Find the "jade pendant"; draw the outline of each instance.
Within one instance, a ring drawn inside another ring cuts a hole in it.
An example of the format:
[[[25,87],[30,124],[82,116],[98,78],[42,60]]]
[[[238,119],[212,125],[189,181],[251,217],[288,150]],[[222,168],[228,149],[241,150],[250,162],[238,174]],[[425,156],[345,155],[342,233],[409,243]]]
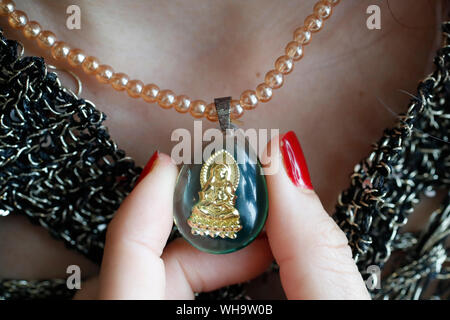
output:
[[[223,141],[226,148],[215,150],[200,164],[183,164],[177,179],[174,196],[174,218],[176,226],[183,237],[191,244],[198,249],[209,253],[220,254],[233,252],[243,248],[252,242],[262,230],[267,217],[268,207],[268,196],[266,182],[260,162],[246,139],[240,139],[236,136],[228,137]]]

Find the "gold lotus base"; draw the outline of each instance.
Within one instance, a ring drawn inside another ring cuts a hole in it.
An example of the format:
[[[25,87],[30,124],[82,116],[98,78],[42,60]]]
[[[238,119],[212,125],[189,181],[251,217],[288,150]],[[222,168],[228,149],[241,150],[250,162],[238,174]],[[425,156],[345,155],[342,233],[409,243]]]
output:
[[[217,237],[234,239],[238,236],[236,233],[242,229],[242,226],[240,225],[239,216],[234,216],[223,218],[218,218],[205,215],[195,209],[193,215],[186,221],[191,228],[191,233],[195,235],[208,236],[213,238]]]

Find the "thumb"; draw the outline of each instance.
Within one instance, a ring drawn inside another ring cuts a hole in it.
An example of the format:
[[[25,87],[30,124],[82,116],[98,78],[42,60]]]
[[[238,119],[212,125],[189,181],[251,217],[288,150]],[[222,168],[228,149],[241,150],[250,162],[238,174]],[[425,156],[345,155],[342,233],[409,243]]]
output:
[[[138,184],[122,204],[108,227],[105,247],[100,276],[100,287],[99,294],[101,299],[163,299],[165,294],[165,269],[161,255],[170,233],[173,221],[172,214],[172,200],[177,171],[169,156],[156,152],[147,165],[142,173]]]
[[[269,214],[266,226],[267,234],[273,255],[280,267],[280,276],[285,293],[289,299],[365,299],[369,297],[366,287],[354,261],[345,235],[324,209],[319,199],[312,188],[306,163],[299,143],[295,134],[291,131],[281,137],[275,137],[269,144],[263,157],[263,163],[270,163],[271,167],[280,168],[273,175],[267,175],[267,181],[269,193]],[[267,150],[271,150],[272,154],[268,157]]]

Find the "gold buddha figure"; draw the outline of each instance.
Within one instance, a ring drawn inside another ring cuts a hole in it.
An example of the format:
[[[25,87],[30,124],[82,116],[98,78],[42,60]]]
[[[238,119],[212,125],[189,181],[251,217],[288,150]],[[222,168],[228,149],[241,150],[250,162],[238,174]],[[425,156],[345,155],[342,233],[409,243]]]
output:
[[[236,198],[235,192],[239,182],[239,169],[237,164],[231,154],[224,150],[220,150],[214,154],[206,161],[201,170],[200,174],[201,190],[199,193],[199,201],[193,206],[191,215],[186,222],[191,228],[192,233],[197,235],[214,237],[219,236],[223,238],[227,237],[233,239],[237,237],[237,232],[242,229],[239,218],[239,212],[234,206]]]

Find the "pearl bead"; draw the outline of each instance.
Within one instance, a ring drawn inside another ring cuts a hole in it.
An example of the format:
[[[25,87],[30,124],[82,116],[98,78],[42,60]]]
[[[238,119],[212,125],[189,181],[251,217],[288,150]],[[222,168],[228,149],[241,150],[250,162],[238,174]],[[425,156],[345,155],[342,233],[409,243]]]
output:
[[[141,95],[142,97],[146,102],[153,103],[157,101],[159,93],[160,90],[158,86],[154,84],[147,84],[143,89]]]
[[[71,50],[68,56],[68,60],[69,64],[73,67],[76,67],[82,65],[86,57],[85,53],[80,49],[79,49],[76,48]]]
[[[52,57],[57,60],[65,59],[68,55],[70,52],[70,48],[67,43],[60,41],[61,42],[56,42],[54,46],[52,47],[51,52]]]
[[[42,30],[41,26],[38,22],[34,21],[30,21],[24,26],[23,31],[23,33],[25,37],[29,39],[33,39],[37,37],[41,31]]]
[[[161,90],[158,95],[158,103],[161,107],[166,109],[171,108],[174,102],[176,97],[174,92],[170,90],[166,89],[167,90]]]
[[[214,103],[207,104],[205,112],[206,116],[207,119],[213,122],[218,121],[218,117],[216,108]]]
[[[127,92],[130,97],[135,98],[139,98],[140,96],[144,85],[142,81],[138,80],[129,80],[127,86]]]
[[[295,61],[296,61],[300,60],[303,56],[303,48],[301,44],[300,44],[296,41],[293,41],[289,42],[285,49],[285,51],[286,55],[293,59]]]
[[[0,3],[0,16],[6,16],[8,15],[15,10],[15,5],[13,1],[9,0],[1,0]]]
[[[240,99],[240,103],[244,109],[253,109],[257,106],[258,102],[258,99],[256,95],[255,91],[251,90],[245,90],[241,95]]]
[[[311,32],[304,27],[299,27],[301,28],[297,28],[294,32],[294,40],[301,44],[301,45],[305,45],[309,43],[310,43],[311,37]]]
[[[24,12],[19,10],[15,10],[9,14],[8,21],[10,26],[16,29],[20,29],[24,27],[27,24],[28,20],[27,16]]]
[[[270,70],[265,76],[265,83],[273,89],[275,89],[279,88],[283,85],[284,79],[283,74],[276,70]]]
[[[281,56],[276,60],[275,65],[275,69],[282,73],[283,74],[288,74],[291,72],[292,72],[294,66],[292,58],[291,58],[286,55],[282,56]]]
[[[175,110],[181,113],[185,113],[188,112],[191,104],[190,98],[188,96],[184,95],[180,95],[178,96],[177,96],[173,104]]]
[[[321,19],[324,20],[328,19],[331,15],[332,10],[331,5],[327,3],[324,1],[319,1],[314,7],[314,14]]]
[[[50,48],[54,45],[56,41],[56,37],[54,33],[50,31],[44,30],[46,31],[41,31],[37,37],[36,40],[40,48],[46,49]]]
[[[190,112],[192,116],[196,118],[200,118],[203,117],[206,109],[206,102],[205,102],[202,100],[196,100],[191,103]]]
[[[309,15],[305,20],[304,24],[307,29],[312,32],[317,32],[321,29],[323,25],[323,21],[320,18],[313,14],[314,15]]]
[[[262,102],[266,102],[270,100],[272,97],[273,92],[271,87],[264,83],[260,83],[256,88],[256,93],[258,100]]]
[[[110,82],[114,73],[114,71],[112,67],[108,65],[101,65],[97,68],[96,77],[96,78],[98,82],[106,84]]]
[[[243,115],[244,111],[243,107],[241,105],[239,100],[232,100],[230,104],[230,118],[233,119],[237,119],[241,117]]]
[[[112,77],[110,82],[113,88],[118,91],[122,91],[126,89],[128,89],[127,86],[129,83],[129,76],[124,73],[114,73]],[[139,96],[142,91],[142,88],[141,87],[141,91],[137,97],[134,98],[140,97]]]
[[[82,68],[85,73],[90,75],[96,73],[100,64],[99,60],[96,57],[92,56],[88,56],[90,57],[86,57],[82,63]]]

